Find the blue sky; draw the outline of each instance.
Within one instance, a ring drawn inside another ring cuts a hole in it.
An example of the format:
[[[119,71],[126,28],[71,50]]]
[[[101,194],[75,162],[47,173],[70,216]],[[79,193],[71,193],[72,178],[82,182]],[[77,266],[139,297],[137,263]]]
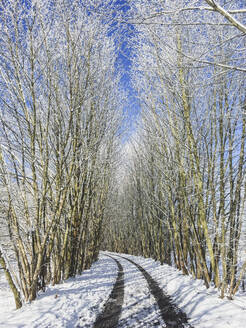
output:
[[[118,29],[119,35],[120,40],[116,40],[116,42],[119,42],[120,46],[118,51],[116,65],[117,69],[121,71],[121,87],[126,91],[128,95],[126,103],[124,106],[124,113],[126,117],[124,120],[124,126],[127,130],[123,140],[124,141],[128,140],[128,139],[135,130],[135,124],[140,112],[140,108],[136,92],[134,89],[131,77],[131,72],[133,56],[133,50],[131,47],[131,42],[135,32],[134,26],[130,24],[123,23],[121,24],[117,24],[116,27]],[[121,10],[123,14],[127,14],[127,12],[130,8],[127,0],[117,0],[114,5],[117,6],[117,10]]]

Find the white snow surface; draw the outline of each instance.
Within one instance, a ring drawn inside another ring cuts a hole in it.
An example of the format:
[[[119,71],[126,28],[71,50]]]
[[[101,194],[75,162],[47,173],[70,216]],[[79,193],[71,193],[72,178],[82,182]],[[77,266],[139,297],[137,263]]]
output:
[[[75,278],[71,278],[61,284],[53,286],[49,286],[45,293],[41,293],[35,301],[30,304],[25,304],[20,310],[14,310],[15,306],[14,301],[9,300],[10,291],[3,287],[3,278],[0,282],[0,328],[6,328],[10,327],[19,328],[23,327],[30,328],[44,328],[48,327],[53,328],[74,327],[78,326],[83,327],[92,327],[97,315],[102,310],[104,302],[109,296],[117,277],[117,265],[108,257],[102,255],[98,261],[92,265],[91,269],[84,271],[82,275]],[[7,298],[8,305],[4,306]]]
[[[119,320],[118,327],[121,328],[127,327],[136,328],[141,327],[145,328],[149,327],[165,327],[165,324],[162,319],[158,305],[157,305],[154,297],[149,291],[148,285],[146,280],[142,274],[136,266],[125,260],[116,256],[112,253],[109,254],[112,255],[119,261],[123,267],[124,273],[124,302],[122,308],[122,312]]]
[[[64,327],[68,328],[81,327],[92,327],[98,314],[103,310],[103,306],[109,297],[117,277],[117,265],[107,254],[116,258],[124,268],[124,301],[118,327],[150,327],[166,327],[160,315],[160,312],[154,298],[150,293],[145,279],[140,271],[132,264],[113,253],[101,252],[98,261],[92,265],[91,269],[84,271],[82,275],[55,286],[48,286],[46,293],[40,293],[37,299],[30,304],[25,304],[20,310],[15,310],[14,299],[0,270],[0,328],[17,327],[39,328],[53,327]],[[119,254],[132,260],[139,264],[157,281],[159,285],[187,315],[192,326],[202,328],[246,328],[246,294],[237,294],[233,301],[219,298],[217,290],[213,288],[207,289],[201,280],[195,280],[189,276],[185,276],[178,270],[165,264],[161,265],[158,261],[123,254]]]

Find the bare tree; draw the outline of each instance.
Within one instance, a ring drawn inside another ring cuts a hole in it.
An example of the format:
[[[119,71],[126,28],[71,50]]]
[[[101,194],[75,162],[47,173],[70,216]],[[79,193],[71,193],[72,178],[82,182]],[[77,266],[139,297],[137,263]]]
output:
[[[144,241],[136,252],[173,263],[186,274],[190,273],[199,278],[203,278],[207,287],[212,283],[221,290],[221,297],[232,297],[238,289],[245,270],[245,264],[238,263],[238,252],[242,229],[244,229],[245,185],[245,72],[244,43],[245,35],[235,29],[233,22],[225,22],[224,17],[217,13],[219,6],[212,8],[202,6],[195,1],[188,4],[182,1],[165,1],[165,8],[163,2],[149,1],[136,1],[132,6],[132,21],[138,33],[138,38],[134,45],[135,53],[134,72],[135,84],[142,106],[141,136],[135,150],[136,156],[132,165],[132,172],[126,185],[126,191],[130,187],[134,196],[129,199],[129,208],[141,208],[139,216],[133,211],[133,219],[126,227],[127,234],[130,229],[129,225],[143,227],[141,236],[135,235]],[[226,11],[232,16],[244,14],[244,10],[238,10],[233,7]],[[128,249],[134,249],[128,242]],[[119,240],[123,239],[121,231]],[[135,185],[129,181],[136,181]]]
[[[54,3],[46,0],[27,3],[20,1],[7,1],[1,12],[1,25],[2,31],[0,58],[1,113],[0,120],[0,166],[1,192],[3,196],[1,210],[1,228],[7,236],[1,240],[1,262],[16,298],[18,308],[21,303],[20,297],[27,301],[32,301],[36,296],[39,289],[44,289],[48,282],[56,283],[89,267],[96,258],[99,251],[101,226],[104,218],[104,210],[110,186],[110,170],[115,149],[119,116],[116,110],[115,86],[119,82],[114,67],[115,55],[113,39],[108,36],[109,26],[103,19],[89,4],[78,1],[58,1]],[[10,271],[4,260],[10,256],[14,256],[14,264],[18,269],[18,274],[14,277],[14,270]]]

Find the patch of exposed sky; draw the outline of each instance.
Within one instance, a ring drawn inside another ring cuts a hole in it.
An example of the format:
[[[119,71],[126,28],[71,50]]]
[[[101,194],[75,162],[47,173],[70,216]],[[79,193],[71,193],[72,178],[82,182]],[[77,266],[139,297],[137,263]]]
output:
[[[123,128],[125,131],[123,141],[128,140],[131,135],[135,130],[137,119],[139,115],[140,111],[140,107],[138,99],[136,90],[134,88],[132,81],[132,65],[134,58],[134,52],[132,47],[132,43],[136,34],[135,27],[131,24],[127,22],[127,17],[130,7],[127,0],[117,0],[114,2],[115,10],[113,15],[112,24],[112,29],[111,33],[115,36],[115,40],[117,47],[117,51],[116,68],[117,72],[120,72],[121,79],[120,80],[120,88],[122,89],[126,96],[123,101],[124,101],[124,113]],[[122,17],[122,21],[118,19],[115,20],[113,19],[120,16]]]

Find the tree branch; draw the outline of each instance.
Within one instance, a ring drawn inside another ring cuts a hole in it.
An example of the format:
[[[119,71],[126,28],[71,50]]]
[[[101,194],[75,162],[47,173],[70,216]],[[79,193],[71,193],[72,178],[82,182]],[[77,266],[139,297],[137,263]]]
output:
[[[226,18],[230,23],[242,32],[246,34],[246,26],[242,24],[236,19],[227,11],[222,7],[218,4],[217,3],[216,1],[212,0],[205,0],[209,6]],[[244,11],[245,13],[245,10]]]

